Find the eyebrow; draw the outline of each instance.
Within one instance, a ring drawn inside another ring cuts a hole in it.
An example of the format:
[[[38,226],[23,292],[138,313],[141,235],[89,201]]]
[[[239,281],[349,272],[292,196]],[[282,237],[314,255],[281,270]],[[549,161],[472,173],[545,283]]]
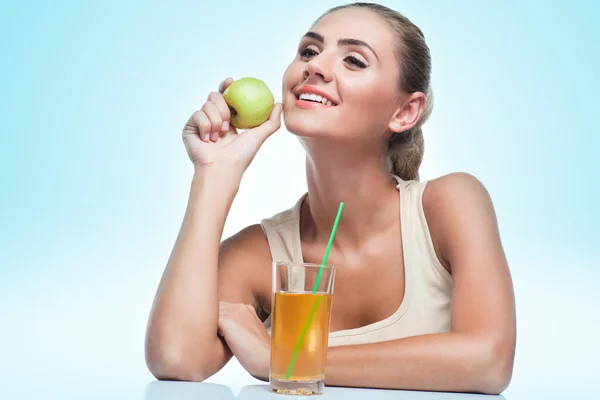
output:
[[[375,56],[379,60],[378,56],[374,49],[367,43],[363,41],[358,39],[347,38],[343,38],[338,40],[338,45],[353,45],[365,47],[369,49]],[[316,32],[309,31],[302,37],[304,38],[308,37],[316,40],[324,44],[324,37]]]

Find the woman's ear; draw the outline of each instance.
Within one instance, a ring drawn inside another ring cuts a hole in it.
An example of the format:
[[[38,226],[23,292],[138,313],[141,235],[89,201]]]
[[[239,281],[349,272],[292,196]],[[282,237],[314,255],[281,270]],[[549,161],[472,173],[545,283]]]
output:
[[[418,121],[423,111],[425,103],[425,95],[421,92],[415,92],[405,99],[389,121],[388,126],[391,132],[398,133],[403,132],[412,128]]]

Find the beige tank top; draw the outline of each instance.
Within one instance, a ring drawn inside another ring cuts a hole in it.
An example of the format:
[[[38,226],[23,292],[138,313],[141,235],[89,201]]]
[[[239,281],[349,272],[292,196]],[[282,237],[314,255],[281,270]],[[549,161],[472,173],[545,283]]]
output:
[[[424,334],[446,332],[450,330],[451,295],[452,277],[439,261],[435,252],[423,210],[422,195],[427,182],[405,181],[397,176],[393,175],[397,182],[400,198],[401,238],[403,246],[405,277],[405,295],[398,309],[390,316],[377,322],[358,328],[329,332],[329,346],[334,346],[378,342]],[[303,262],[301,247],[299,223],[300,209],[306,195],[305,193],[291,209],[286,210],[262,221],[262,226],[268,241],[273,261]],[[271,316],[263,322],[270,334]]]

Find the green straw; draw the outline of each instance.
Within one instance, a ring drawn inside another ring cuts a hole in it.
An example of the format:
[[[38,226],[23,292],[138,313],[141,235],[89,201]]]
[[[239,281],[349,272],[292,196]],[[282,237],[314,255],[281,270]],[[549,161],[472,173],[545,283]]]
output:
[[[290,379],[291,374],[297,357],[302,344],[316,310],[323,298],[318,296],[309,314],[309,316],[304,326],[296,346],[289,365],[286,376],[286,379]],[[333,241],[342,212],[344,205],[341,201],[338,211],[330,236],[328,244],[326,248],[325,254],[320,267],[313,290],[313,295],[317,291],[322,274],[323,268],[326,264]]]

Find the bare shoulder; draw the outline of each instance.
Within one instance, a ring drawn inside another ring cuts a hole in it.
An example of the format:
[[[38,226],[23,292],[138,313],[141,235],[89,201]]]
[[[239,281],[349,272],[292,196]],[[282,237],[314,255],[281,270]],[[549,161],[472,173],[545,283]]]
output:
[[[262,228],[261,224],[253,224],[242,229],[233,235],[222,241],[221,246],[221,252],[223,256],[240,256],[252,258],[270,258],[270,253],[268,243]]]
[[[219,299],[224,301],[251,304],[258,310],[265,294],[270,291],[271,255],[267,239],[260,224],[254,224],[244,228],[221,242],[219,254]]]
[[[439,177],[428,182],[423,194],[423,208],[434,246],[442,264],[449,270],[451,254],[462,246],[475,246],[483,241],[499,244],[499,240],[496,217],[490,194],[481,181],[473,175],[462,172],[456,172]]]
[[[488,192],[483,183],[477,178],[469,173],[461,172],[454,172],[429,181],[423,195],[423,199],[424,207],[432,208],[459,206],[464,202],[490,202],[491,200]]]

